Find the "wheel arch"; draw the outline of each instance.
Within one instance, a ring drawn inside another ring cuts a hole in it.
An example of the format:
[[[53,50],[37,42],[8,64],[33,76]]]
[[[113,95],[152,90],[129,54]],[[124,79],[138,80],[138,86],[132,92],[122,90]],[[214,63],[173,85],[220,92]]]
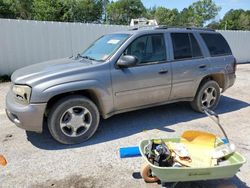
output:
[[[63,98],[71,96],[78,95],[86,97],[92,101],[97,107],[97,108],[102,116],[103,114],[103,109],[101,101],[96,91],[90,89],[86,89],[84,90],[80,90],[69,92],[61,93],[54,96],[48,100],[45,111],[45,116],[47,117],[50,112],[50,111],[52,107],[57,101],[62,99]]]
[[[225,75],[222,73],[214,73],[216,74],[211,74],[206,76],[201,79],[200,83],[196,92],[197,94],[197,92],[204,83],[210,80],[216,81],[221,89],[222,89],[222,92],[225,88]]]

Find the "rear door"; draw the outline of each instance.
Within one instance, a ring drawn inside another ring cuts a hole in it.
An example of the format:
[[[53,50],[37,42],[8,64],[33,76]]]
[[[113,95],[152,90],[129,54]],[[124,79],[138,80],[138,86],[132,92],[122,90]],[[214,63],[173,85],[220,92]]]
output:
[[[211,68],[211,72],[215,74],[218,73],[222,73],[225,75],[224,86],[223,91],[234,84],[236,75],[235,76],[236,66],[236,60],[234,56],[233,57],[232,52],[229,45],[223,36],[219,33],[214,32],[212,33],[201,33],[200,35],[208,49],[210,56],[209,61],[210,59]]]
[[[168,100],[170,94],[171,88],[171,70],[170,63],[167,62],[167,55],[165,39],[165,36],[163,33],[151,34],[141,36],[135,39],[126,49],[122,55],[131,55],[135,56],[139,59],[139,63],[136,66],[128,68],[121,68],[115,67],[111,70],[112,78],[112,82],[114,97],[115,110],[120,110],[134,108],[138,107],[162,102]]]
[[[219,73],[224,70],[227,71],[225,74],[230,73],[234,73],[235,69],[234,67],[235,65],[235,59],[227,42],[224,38],[220,33],[212,32],[214,33],[201,33],[200,35],[201,37],[204,41],[206,45],[210,55],[209,61],[210,59],[211,66],[213,73]]]
[[[178,99],[182,99],[191,98],[195,96],[198,85],[201,78],[202,77],[207,74],[208,70],[209,63],[207,58],[204,58],[204,52],[201,48],[198,42],[197,37],[195,33],[181,32],[177,32],[175,33],[170,33],[170,37],[172,42],[172,61],[173,81],[172,90],[170,98],[171,100]]]

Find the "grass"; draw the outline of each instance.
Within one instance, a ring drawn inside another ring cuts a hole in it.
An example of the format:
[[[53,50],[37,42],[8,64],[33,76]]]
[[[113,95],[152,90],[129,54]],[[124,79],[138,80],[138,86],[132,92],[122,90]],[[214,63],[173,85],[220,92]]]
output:
[[[0,75],[0,83],[7,82],[11,81],[10,80],[10,76],[6,75]]]

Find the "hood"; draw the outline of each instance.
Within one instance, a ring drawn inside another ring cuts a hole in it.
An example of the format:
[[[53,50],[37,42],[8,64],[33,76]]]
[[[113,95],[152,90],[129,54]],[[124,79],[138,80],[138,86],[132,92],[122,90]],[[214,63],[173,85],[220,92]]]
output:
[[[83,59],[65,58],[64,59],[60,59],[48,61],[41,63],[36,64],[19,69],[12,74],[11,79],[13,83],[18,84],[26,84],[32,86],[36,84],[38,82],[43,82],[49,80],[51,80],[51,77],[55,77],[59,78],[64,75],[72,74],[72,72],[78,71],[86,68],[87,67],[92,65],[92,62],[88,60]]]

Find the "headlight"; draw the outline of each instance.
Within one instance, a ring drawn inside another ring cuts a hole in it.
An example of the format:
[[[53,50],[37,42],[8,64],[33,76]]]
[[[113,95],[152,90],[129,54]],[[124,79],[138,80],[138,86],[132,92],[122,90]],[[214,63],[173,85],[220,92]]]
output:
[[[24,85],[15,85],[12,87],[12,91],[14,94],[16,99],[21,102],[25,103],[29,103],[31,94],[31,87]]]

